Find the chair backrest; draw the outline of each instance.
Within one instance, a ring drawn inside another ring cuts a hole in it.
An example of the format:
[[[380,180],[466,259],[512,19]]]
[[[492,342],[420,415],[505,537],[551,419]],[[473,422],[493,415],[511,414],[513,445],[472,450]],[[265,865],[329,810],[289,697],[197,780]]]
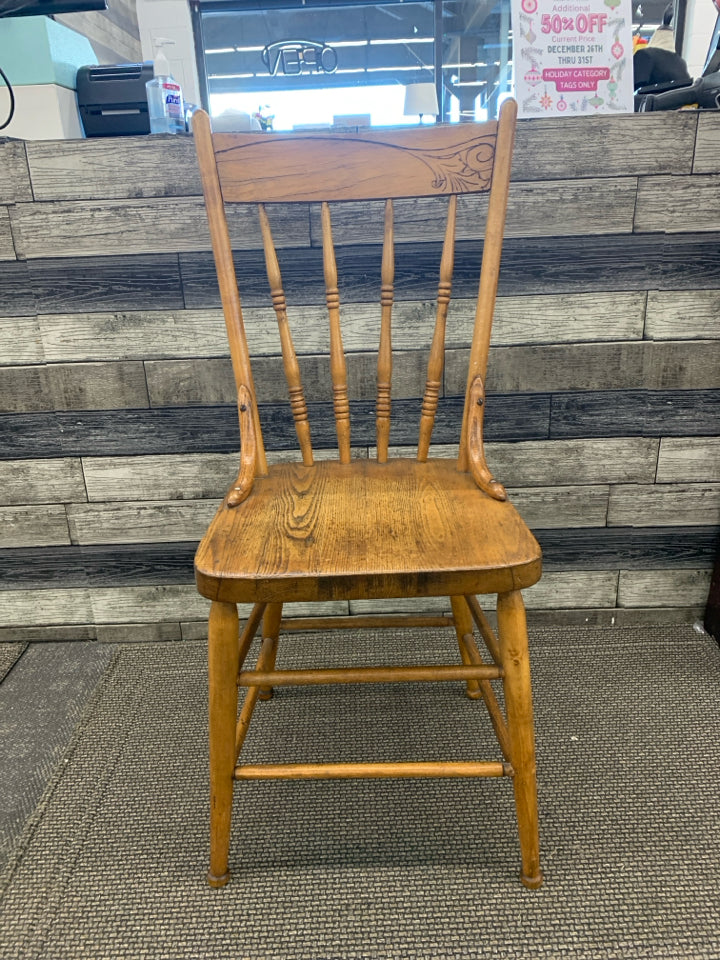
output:
[[[387,461],[391,415],[392,340],[395,262],[394,200],[407,204],[411,198],[447,197],[447,212],[439,274],[435,324],[420,415],[417,459],[426,460],[443,376],[446,322],[453,275],[458,194],[489,193],[482,261],[468,373],[458,468],[468,470],[468,455],[465,437],[471,384],[486,371],[505,220],[517,109],[514,100],[504,102],[499,120],[480,124],[439,125],[357,133],[212,134],[208,115],[201,111],[193,116],[193,126],[235,378],[239,393],[256,396],[225,207],[236,203],[257,205],[272,303],[276,313],[291,408],[304,464],[313,464],[308,410],[290,327],[283,283],[271,226],[273,216],[293,202],[307,205],[312,239],[321,245],[330,335],[330,361],[334,412],[341,463],[351,459],[351,434],[347,371],[340,319],[340,298],[330,205],[343,223],[359,210],[367,215],[367,202],[358,207],[353,201],[385,200],[379,311],[381,315],[377,368],[376,420],[378,461]],[[251,405],[257,445],[255,472],[262,476],[268,469],[256,401]],[[356,228],[361,238],[365,224],[360,219]],[[415,215],[423,216],[422,201]]]

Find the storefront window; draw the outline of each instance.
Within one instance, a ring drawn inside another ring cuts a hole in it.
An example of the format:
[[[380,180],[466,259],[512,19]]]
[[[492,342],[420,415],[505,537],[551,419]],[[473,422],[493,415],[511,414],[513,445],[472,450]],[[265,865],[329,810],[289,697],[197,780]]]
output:
[[[254,116],[263,127],[280,130],[349,124],[393,125],[422,122],[479,120],[495,117],[503,99],[513,91],[512,31],[509,0],[386,0],[382,3],[352,0],[191,0],[203,104],[214,116],[228,109]],[[637,37],[648,38],[661,22],[668,0],[633,0],[633,27]],[[419,93],[422,84],[425,110],[418,110],[407,90]],[[431,96],[434,85],[437,105]]]

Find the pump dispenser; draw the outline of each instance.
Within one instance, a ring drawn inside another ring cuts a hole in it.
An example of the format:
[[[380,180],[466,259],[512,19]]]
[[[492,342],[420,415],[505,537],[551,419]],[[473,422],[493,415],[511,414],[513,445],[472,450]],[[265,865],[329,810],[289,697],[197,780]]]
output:
[[[147,99],[151,133],[176,133],[185,131],[183,96],[180,85],[171,76],[169,63],[162,49],[163,46],[175,43],[171,40],[159,38],[155,41],[156,51],[154,62],[154,78],[146,83]]]

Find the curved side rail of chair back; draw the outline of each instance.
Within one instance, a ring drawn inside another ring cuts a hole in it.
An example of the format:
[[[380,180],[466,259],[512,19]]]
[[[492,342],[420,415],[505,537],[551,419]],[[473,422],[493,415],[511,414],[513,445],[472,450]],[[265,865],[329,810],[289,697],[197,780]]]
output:
[[[340,320],[340,299],[330,203],[385,200],[380,291],[380,338],[378,348],[376,413],[378,461],[387,461],[391,418],[392,333],[395,269],[395,200],[447,196],[447,214],[439,273],[436,314],[424,393],[419,413],[418,460],[427,459],[443,375],[446,323],[451,293],[459,194],[489,193],[475,321],[470,353],[458,469],[469,470],[467,427],[473,384],[485,379],[506,212],[517,108],[513,100],[504,103],[499,120],[481,124],[441,125],[347,134],[212,134],[208,115],[201,111],[194,115],[193,126],[237,390],[251,398],[255,441],[255,473],[265,475],[267,467],[248,347],[224,204],[257,204],[271,298],[277,319],[285,374],[303,464],[314,463],[307,404],[290,327],[281,272],[272,232],[273,204],[319,204],[325,292],[329,320],[332,391],[340,461],[351,461],[351,435],[347,372]]]

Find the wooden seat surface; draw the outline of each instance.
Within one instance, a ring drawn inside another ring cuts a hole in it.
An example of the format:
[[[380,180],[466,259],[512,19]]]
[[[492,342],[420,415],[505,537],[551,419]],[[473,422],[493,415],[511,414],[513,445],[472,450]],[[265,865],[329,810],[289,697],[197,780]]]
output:
[[[501,592],[525,588],[540,579],[540,547],[511,503],[492,499],[477,487],[471,475],[458,471],[454,461],[440,460],[418,461],[401,459],[382,464],[369,460],[356,460],[347,465],[327,460],[308,467],[298,463],[271,466],[266,477],[257,477],[251,494],[238,510],[222,504],[198,550],[195,563],[198,590],[209,599],[233,602],[261,602]]]

